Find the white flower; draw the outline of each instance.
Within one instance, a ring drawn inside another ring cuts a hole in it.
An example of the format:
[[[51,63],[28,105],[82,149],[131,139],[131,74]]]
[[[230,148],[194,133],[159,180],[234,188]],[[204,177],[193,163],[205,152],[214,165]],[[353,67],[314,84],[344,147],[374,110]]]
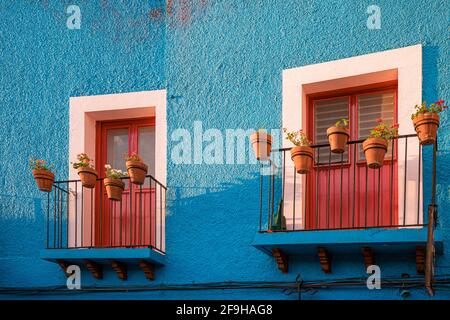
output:
[[[105,168],[107,169],[111,169],[111,166],[109,164],[105,164]]]

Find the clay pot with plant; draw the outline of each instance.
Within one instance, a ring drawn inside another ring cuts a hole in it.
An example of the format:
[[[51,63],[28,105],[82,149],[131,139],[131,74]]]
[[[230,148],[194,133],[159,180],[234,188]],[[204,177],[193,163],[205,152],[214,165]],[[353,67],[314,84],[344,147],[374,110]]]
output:
[[[416,132],[417,132],[420,144],[424,145],[433,144],[436,140],[437,132],[440,122],[440,118],[439,113],[443,111],[449,107],[445,104],[444,100],[439,100],[429,105],[425,101],[420,105],[415,105],[415,113],[411,117]]]
[[[271,135],[267,133],[267,131],[263,129],[259,129],[259,130],[255,132],[250,135],[250,140],[257,160],[260,161],[265,161],[270,159],[271,147],[272,141],[272,137]]]
[[[327,129],[327,137],[329,141],[331,152],[340,154],[345,152],[346,147],[350,134],[349,127],[349,123],[348,119],[343,118],[335,123],[335,125]]]
[[[130,178],[130,180],[133,184],[140,185],[144,184],[145,180],[148,171],[148,167],[149,166],[144,163],[139,155],[135,153],[130,154],[132,155],[126,156],[126,166],[128,174]]]
[[[53,165],[47,165],[45,160],[37,159],[33,159],[31,156],[29,159],[29,164],[33,174],[34,178],[39,189],[44,192],[51,192],[54,181],[54,174],[49,170],[55,166]]]
[[[83,187],[91,189],[94,188],[98,177],[98,173],[94,168],[92,164],[92,159],[90,159],[86,153],[81,153],[77,155],[77,162],[72,163],[73,168],[77,170]]]
[[[104,183],[108,198],[109,199],[115,201],[121,201],[123,192],[125,185],[121,178],[127,176],[127,173],[122,172],[122,170],[114,169],[107,163],[105,166],[106,171],[105,172],[106,177],[104,179]]]
[[[373,128],[370,133],[369,137],[363,142],[363,148],[367,164],[368,167],[373,169],[380,168],[383,164],[386,152],[387,152],[389,139],[390,140],[396,137],[398,133],[398,124],[395,124],[389,127],[381,118],[377,119],[378,125]]]
[[[302,129],[296,131],[288,132],[286,128],[282,129],[286,134],[286,138],[290,141],[296,146],[291,149],[291,158],[293,161],[295,166],[296,172],[300,174],[304,174],[309,173],[313,165],[314,153],[312,148],[310,147],[311,143]]]

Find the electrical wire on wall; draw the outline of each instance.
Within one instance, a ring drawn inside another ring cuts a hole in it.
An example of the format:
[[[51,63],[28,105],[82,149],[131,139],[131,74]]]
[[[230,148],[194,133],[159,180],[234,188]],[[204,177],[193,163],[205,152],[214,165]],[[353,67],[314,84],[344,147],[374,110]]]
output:
[[[344,288],[365,287],[367,278],[346,278],[331,280],[316,280],[304,281],[299,275],[294,282],[246,282],[232,281],[189,284],[184,284],[144,286],[99,287],[93,286],[84,286],[79,290],[68,290],[66,286],[39,287],[25,288],[0,288],[0,294],[36,295],[39,294],[75,294],[85,293],[114,292],[141,292],[164,291],[188,291],[211,290],[234,290],[257,289],[279,289],[282,294],[290,295],[296,293],[301,300],[301,293],[308,293],[312,295],[321,290],[337,288],[346,289]],[[394,277],[389,278],[384,278],[381,282],[381,288],[397,288],[401,291],[424,288],[424,281],[423,277],[400,278]],[[433,286],[436,291],[450,291],[450,274],[435,277]]]

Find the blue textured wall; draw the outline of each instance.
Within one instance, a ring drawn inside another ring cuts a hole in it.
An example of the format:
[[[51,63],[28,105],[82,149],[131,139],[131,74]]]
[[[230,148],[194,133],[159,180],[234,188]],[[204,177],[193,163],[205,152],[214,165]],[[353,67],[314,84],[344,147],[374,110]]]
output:
[[[44,243],[42,199],[25,164],[29,155],[54,160],[59,177],[65,177],[68,151],[68,98],[74,96],[168,88],[168,137],[176,127],[193,128],[194,121],[202,120],[204,129],[251,128],[260,127],[279,128],[281,124],[281,73],[283,69],[422,43],[424,47],[423,76],[423,97],[430,100],[449,97],[448,38],[449,1],[376,1],[382,12],[382,30],[368,30],[366,26],[366,10],[372,1],[229,1],[198,0],[190,2],[173,1],[168,11],[160,1],[135,2],[126,6],[120,1],[69,1],[82,7],[82,30],[72,31],[65,27],[65,4],[24,1],[13,4],[1,1],[0,37],[1,67],[0,115],[2,120],[0,135],[0,246],[0,287],[25,287],[65,285],[65,277],[56,265],[39,260],[38,254]],[[299,272],[305,280],[354,277],[366,277],[360,257],[338,256],[333,260],[333,274],[324,276],[315,257],[291,257],[289,275],[280,274],[272,259],[250,246],[258,226],[259,213],[257,167],[253,165],[176,165],[168,162],[169,209],[166,240],[166,266],[157,270],[153,285],[234,281],[293,281]],[[70,294],[72,298],[254,298],[296,299],[295,295],[285,295],[279,290],[235,290],[237,291],[154,292],[119,294]],[[438,165],[438,204],[442,209],[450,206],[449,188],[450,176],[446,167],[450,159],[450,116],[443,115],[440,130]],[[315,295],[304,298],[369,298],[400,299],[398,289],[372,290],[354,288],[319,290]],[[415,274],[414,256],[392,259],[392,257],[378,257],[384,276],[400,277],[402,273]],[[94,281],[88,273],[83,276],[82,284],[103,286],[150,285],[137,270],[130,273],[127,283],[120,282],[111,270],[102,281]],[[449,248],[445,246],[445,254],[437,259],[437,274],[450,274]],[[450,237],[448,213],[440,209],[439,216],[447,243]],[[411,298],[427,298],[423,288],[412,291]],[[162,8],[162,16],[147,18],[151,8]],[[437,292],[437,298],[450,298],[449,292]],[[168,155],[174,144],[169,142]]]

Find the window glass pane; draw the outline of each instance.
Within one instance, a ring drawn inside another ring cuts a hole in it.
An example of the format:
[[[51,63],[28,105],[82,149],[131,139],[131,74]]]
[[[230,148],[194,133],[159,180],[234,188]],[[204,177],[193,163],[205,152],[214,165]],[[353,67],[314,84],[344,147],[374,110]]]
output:
[[[148,173],[154,176],[155,172],[155,126],[146,126],[144,127],[138,127],[138,153],[142,158],[144,162],[150,167]]]
[[[120,169],[125,172],[126,172],[125,160],[124,157],[128,152],[129,147],[128,144],[128,128],[120,128],[116,129],[107,129],[107,163],[111,165],[115,169]]]
[[[381,93],[367,94],[358,96],[358,139],[366,139],[370,133],[370,130],[377,125],[376,119],[382,118],[384,122],[391,126],[394,122],[394,102],[395,96],[393,92]],[[360,144],[360,159],[364,159],[364,153],[362,149],[362,144]],[[388,149],[387,156],[391,154],[391,142]]]
[[[337,121],[343,118],[349,119],[348,109],[349,103],[349,97],[341,97],[339,98],[316,100],[314,102],[314,126],[315,130],[314,135],[314,140],[315,144],[319,144],[328,143],[326,131],[329,127],[333,126]],[[315,155],[317,161],[318,157],[320,157],[320,163],[328,163],[330,154],[330,147],[320,148],[320,153]],[[331,153],[331,162],[341,162],[341,155],[337,154]],[[343,155],[343,160],[347,162],[347,150]]]

